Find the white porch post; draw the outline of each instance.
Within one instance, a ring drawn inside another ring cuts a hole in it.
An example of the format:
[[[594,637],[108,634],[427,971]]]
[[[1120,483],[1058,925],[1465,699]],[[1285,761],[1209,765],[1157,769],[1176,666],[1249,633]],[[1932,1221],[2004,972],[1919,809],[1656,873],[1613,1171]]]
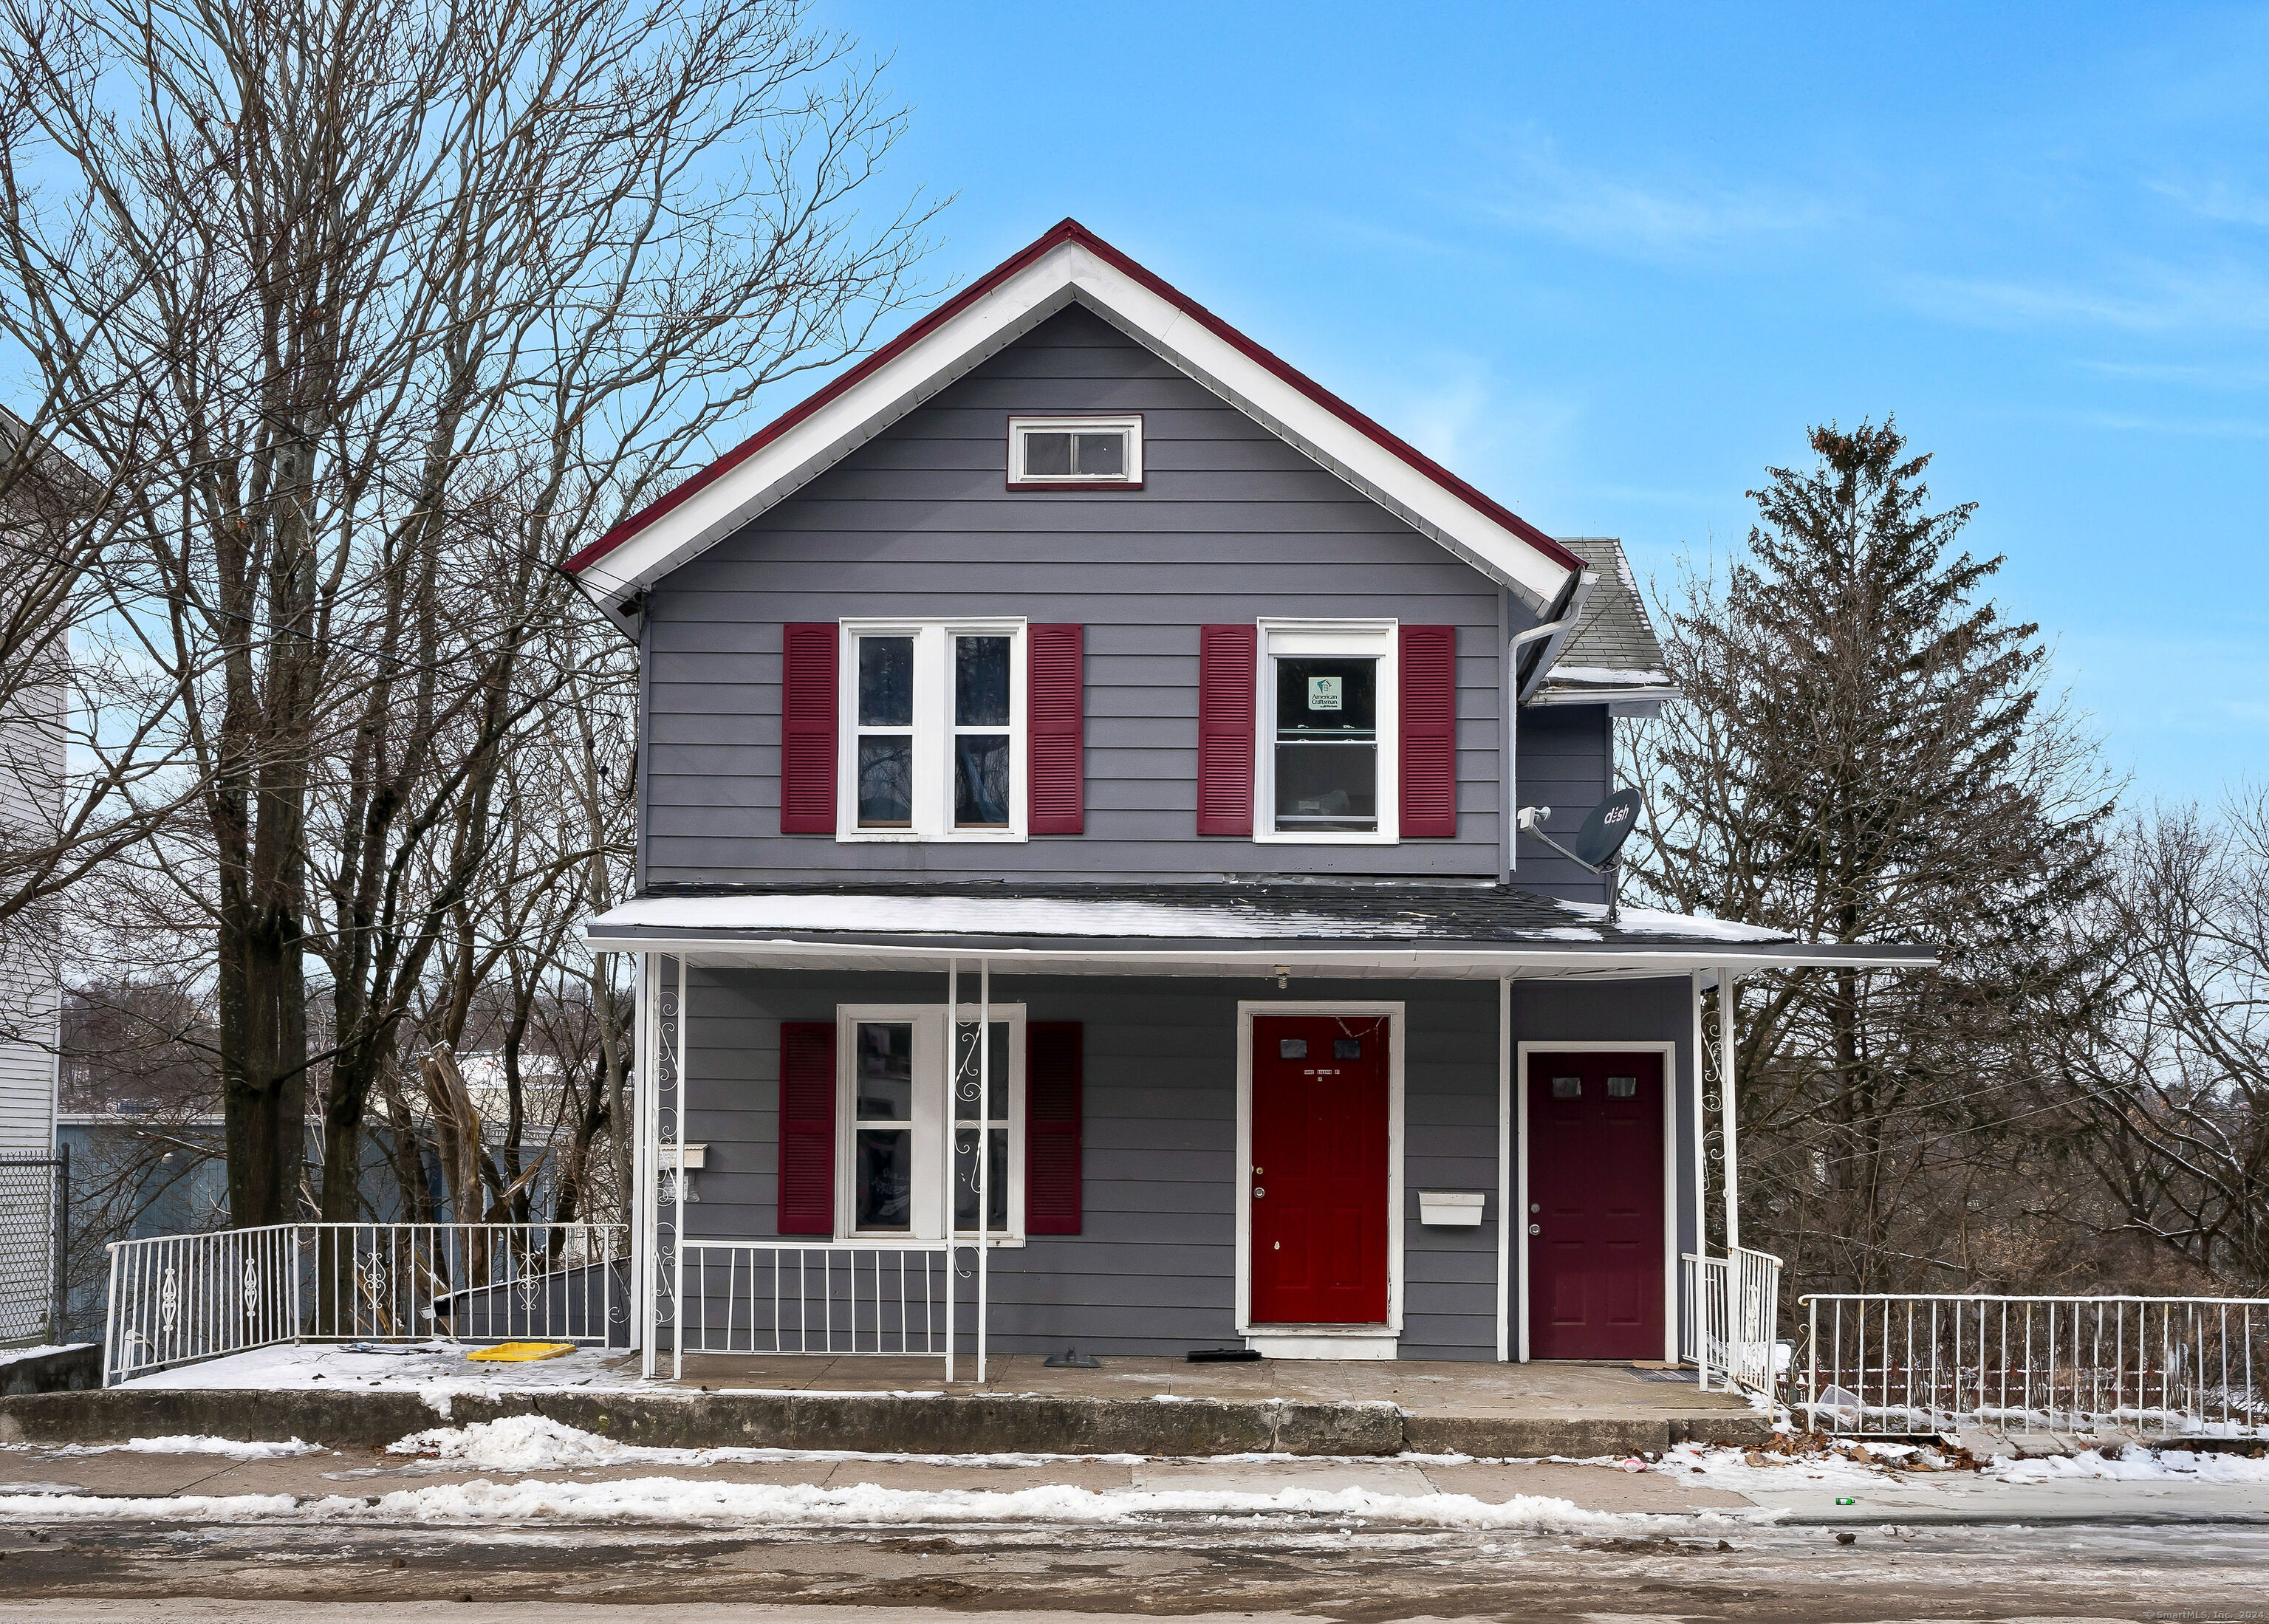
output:
[[[1498,1115],[1497,1154],[1499,1175],[1498,1193],[1497,1358],[1500,1362],[1511,1360],[1511,1258],[1514,1194],[1512,1116],[1513,1059],[1511,1015],[1511,977],[1504,975],[1498,979],[1497,1022]]]
[[[957,1292],[954,1243],[956,1208],[955,1170],[956,1103],[958,1067],[957,1032],[957,959],[949,958],[943,1048],[942,1109],[942,1174],[940,1184],[942,1211],[942,1231],[945,1242],[944,1262],[946,1381],[950,1385],[955,1375],[956,1338],[955,1314]]]
[[[690,1010],[687,984],[687,959],[682,953],[676,957],[676,1043],[675,1048],[675,1161],[673,1187],[672,1258],[669,1274],[673,1303],[673,1380],[681,1380],[686,1335],[684,1281],[685,1178]]]
[[[1725,1172],[1723,1191],[1726,1247],[1729,1259],[1740,1246],[1734,1004],[1736,998],[1736,975],[1732,965],[1720,965],[1718,971],[1719,995],[1718,1022],[1721,1113]]]
[[[657,1073],[654,1004],[659,983],[659,956],[639,954],[634,1010],[636,1081],[633,1124],[633,1187],[628,1203],[632,1241],[632,1335],[640,1352],[640,1376],[649,1379],[656,1376],[656,1329],[657,1272],[654,1256],[657,1227],[658,1181],[656,1173]]]
[[[980,989],[978,1027],[979,1081],[976,1156],[977,1167],[977,1273],[976,1332],[977,1380],[980,1385],[987,1380],[988,1281],[989,1164],[990,1159],[989,1074],[989,959],[979,958]]]

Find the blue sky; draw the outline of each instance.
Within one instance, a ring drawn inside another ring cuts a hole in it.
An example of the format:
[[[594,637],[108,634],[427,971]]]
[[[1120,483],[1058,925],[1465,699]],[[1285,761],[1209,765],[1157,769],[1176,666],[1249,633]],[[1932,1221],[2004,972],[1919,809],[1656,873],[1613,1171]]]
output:
[[[1473,5],[908,4],[824,0],[822,17],[894,57],[889,78],[913,118],[883,185],[956,193],[930,271],[964,283],[1069,214],[1550,532],[1622,535],[1641,573],[1668,581],[1681,551],[1739,543],[1764,467],[1800,458],[1807,424],[1895,414],[1917,447],[1935,452],[1935,497],[1981,503],[1972,547],[2008,555],[1999,595],[2054,640],[2058,671],[2143,796],[2208,796],[2269,760],[2269,7],[1531,8]]]

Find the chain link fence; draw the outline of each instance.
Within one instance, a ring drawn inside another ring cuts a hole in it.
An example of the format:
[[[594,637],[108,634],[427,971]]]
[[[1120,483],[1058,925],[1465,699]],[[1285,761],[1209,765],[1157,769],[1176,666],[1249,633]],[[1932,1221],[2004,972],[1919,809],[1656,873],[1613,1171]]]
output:
[[[54,1157],[0,1157],[0,1348],[63,1340],[64,1260],[68,1247],[70,1157],[67,1145]]]

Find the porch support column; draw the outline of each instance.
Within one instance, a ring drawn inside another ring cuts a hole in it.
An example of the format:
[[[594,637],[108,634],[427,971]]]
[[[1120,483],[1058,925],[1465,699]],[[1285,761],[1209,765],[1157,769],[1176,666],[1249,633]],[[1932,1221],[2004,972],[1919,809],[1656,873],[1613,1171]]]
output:
[[[990,1120],[989,1111],[989,959],[980,958],[979,1019],[977,1024],[979,1090],[975,1155],[977,1172],[977,1273],[976,1337],[977,1381],[980,1385],[987,1380],[988,1297]]]
[[[1732,965],[1718,966],[1718,1027],[1721,1115],[1724,1159],[1723,1192],[1726,1246],[1729,1259],[1740,1247],[1737,1131],[1735,1030],[1736,975]]]
[[[684,1210],[686,1197],[685,1146],[687,1126],[690,1012],[688,993],[688,964],[682,953],[676,957],[676,1021],[674,1154],[670,1278],[673,1305],[673,1380],[682,1380],[684,1355],[687,1332],[684,1288]]]
[[[944,1238],[945,1343],[946,1347],[945,1380],[950,1386],[955,1377],[957,1275],[955,1259],[957,1096],[958,1075],[957,993],[958,959],[948,958],[946,1020],[944,1027],[942,1111],[942,1170],[941,1178],[942,1233]]]
[[[1514,1185],[1512,1158],[1514,1152],[1512,1127],[1513,1049],[1511,1016],[1511,976],[1502,976],[1498,981],[1497,1019],[1498,1119],[1497,1150],[1498,1171],[1498,1224],[1497,1272],[1497,1358],[1500,1362],[1511,1360],[1511,1305]]]
[[[635,1035],[635,1070],[632,1187],[627,1203],[632,1244],[632,1337],[639,1350],[641,1377],[649,1380],[657,1374],[656,1343],[657,1273],[654,1256],[658,1193],[656,1166],[657,1074],[654,1006],[659,982],[659,955],[639,954],[634,1007]]]

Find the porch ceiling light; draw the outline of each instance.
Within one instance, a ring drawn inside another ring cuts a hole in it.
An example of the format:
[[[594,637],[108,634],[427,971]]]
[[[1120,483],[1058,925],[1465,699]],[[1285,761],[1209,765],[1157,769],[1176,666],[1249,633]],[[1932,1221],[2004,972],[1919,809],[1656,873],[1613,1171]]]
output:
[[[1288,966],[1280,965],[1274,967],[1277,990],[1287,990],[1290,970]]]

